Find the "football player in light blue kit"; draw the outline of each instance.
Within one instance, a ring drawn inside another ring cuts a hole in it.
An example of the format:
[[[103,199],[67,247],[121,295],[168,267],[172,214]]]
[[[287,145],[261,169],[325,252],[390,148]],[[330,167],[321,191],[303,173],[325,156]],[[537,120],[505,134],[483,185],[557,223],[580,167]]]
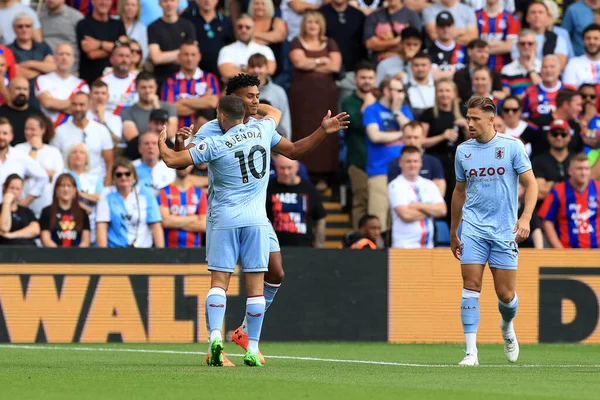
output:
[[[266,191],[269,177],[270,149],[275,142],[279,151],[292,157],[299,157],[313,149],[330,133],[337,132],[347,126],[347,114],[343,113],[331,119],[328,112],[321,125],[312,135],[296,143],[284,142],[275,129],[278,122],[268,117],[248,125],[244,125],[245,105],[243,100],[235,96],[225,96],[220,101],[216,116],[224,134],[207,138],[187,151],[172,152],[166,145],[166,130],[162,131],[159,146],[163,160],[170,168],[180,168],[193,164],[208,162],[210,170],[209,215],[212,226],[207,245],[208,262],[211,273],[211,288],[206,299],[207,321],[210,337],[210,348],[209,365],[223,366],[223,344],[221,331],[225,314],[226,293],[231,275],[239,258],[244,273],[247,295],[246,314],[249,342],[244,361],[249,366],[262,366],[259,356],[258,344],[266,304],[263,291],[263,282],[269,258],[269,222],[266,216]]]
[[[456,183],[452,198],[451,249],[455,257],[460,260],[463,280],[461,308],[461,318],[466,341],[466,355],[459,365],[466,366],[479,366],[476,335],[480,317],[479,300],[485,263],[488,263],[493,276],[495,289],[499,301],[498,305],[501,316],[501,331],[504,342],[504,352],[508,362],[516,362],[519,355],[519,347],[512,322],[516,314],[519,299],[515,291],[518,260],[518,243],[528,238],[530,231],[530,221],[536,205],[538,190],[531,164],[522,142],[510,136],[496,133],[493,126],[496,108],[491,100],[485,97],[474,97],[467,102],[467,121],[471,138],[457,147],[455,161]],[[519,179],[525,188],[525,206],[521,216],[517,221]],[[461,238],[457,234],[462,220]]]

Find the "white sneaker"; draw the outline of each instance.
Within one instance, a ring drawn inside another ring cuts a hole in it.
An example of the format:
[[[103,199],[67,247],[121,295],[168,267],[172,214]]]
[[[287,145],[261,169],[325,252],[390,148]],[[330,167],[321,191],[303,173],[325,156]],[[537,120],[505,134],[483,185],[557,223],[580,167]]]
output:
[[[477,366],[479,365],[478,358],[477,354],[473,354],[467,353],[463,359],[458,365],[461,366]]]
[[[509,362],[513,363],[517,361],[519,356],[519,345],[514,330],[511,325],[511,329],[507,332],[502,331],[502,335],[504,340],[504,353],[506,358]]]

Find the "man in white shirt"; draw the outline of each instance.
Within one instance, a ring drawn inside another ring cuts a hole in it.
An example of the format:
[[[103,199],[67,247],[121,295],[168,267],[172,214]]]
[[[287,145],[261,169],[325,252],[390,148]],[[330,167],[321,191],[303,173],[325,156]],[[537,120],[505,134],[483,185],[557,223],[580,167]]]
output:
[[[90,109],[88,110],[86,118],[90,119],[103,125],[106,127],[111,135],[113,141],[119,148],[124,147],[124,141],[122,136],[123,126],[121,117],[108,110],[109,92],[109,88],[106,82],[99,79],[91,83],[90,94]]]
[[[110,133],[106,127],[92,120],[88,120],[86,116],[90,106],[89,95],[79,91],[71,100],[72,117],[67,123],[63,124],[57,128],[55,136],[51,143],[60,150],[64,155],[73,146],[80,143],[84,143],[88,148],[90,157],[89,162],[91,172],[98,173],[105,178],[105,186],[110,186],[112,176],[106,172],[112,170],[113,160],[113,142]]]
[[[418,121],[424,110],[433,107],[435,103],[435,85],[432,73],[432,63],[430,58],[427,54],[420,52],[411,60],[411,77],[407,76],[405,90],[413,112],[414,119]]]
[[[432,248],[434,235],[433,226],[433,218],[444,217],[447,213],[447,206],[438,188],[433,181],[420,177],[419,173],[422,165],[422,157],[421,150],[413,146],[407,146],[402,149],[400,163],[402,174],[393,180],[389,185],[388,195],[392,211],[392,248]]]
[[[17,174],[24,179],[31,179],[34,183],[31,187],[28,193],[23,193],[23,198],[18,202],[22,206],[28,207],[36,198],[40,197],[44,190],[46,184],[49,180],[48,176],[42,167],[28,155],[13,148],[10,144],[13,139],[13,129],[8,119],[0,117],[0,185],[3,184],[7,177],[12,174]],[[2,200],[2,194],[0,190],[0,203]]]
[[[585,83],[596,85],[600,83],[600,25],[596,24],[591,24],[583,31],[583,39],[585,54],[581,56],[572,58],[568,63],[563,74],[563,83],[578,88]]]
[[[130,71],[132,51],[128,43],[118,43],[113,50],[110,61],[113,70],[99,79],[107,84],[109,97],[106,110],[118,116],[123,109],[130,107],[138,101],[138,95],[136,91],[135,80],[136,74]]]
[[[157,197],[161,189],[167,186],[175,180],[176,176],[175,170],[168,167],[160,158],[160,154],[158,144],[159,133],[152,132],[148,132],[141,135],[139,139],[139,144],[138,151],[142,157],[132,162],[135,168],[138,176],[138,185],[148,187]]]
[[[35,84],[35,94],[41,106],[42,112],[51,119],[56,127],[66,122],[70,117],[70,100],[74,94],[80,91],[89,93],[89,88],[86,82],[70,73],[75,62],[73,47],[68,43],[62,43],[57,46],[55,57],[57,68],[56,72],[52,72],[38,77]]]
[[[219,53],[218,62],[217,62],[220,75],[225,80],[232,78],[245,70],[249,57],[256,53],[263,54],[267,59],[267,73],[271,76],[276,72],[276,64],[275,57],[272,50],[268,46],[259,44],[253,41],[254,31],[254,21],[249,15],[244,14],[238,18],[235,24],[235,34],[237,41],[227,46],[223,47]]]

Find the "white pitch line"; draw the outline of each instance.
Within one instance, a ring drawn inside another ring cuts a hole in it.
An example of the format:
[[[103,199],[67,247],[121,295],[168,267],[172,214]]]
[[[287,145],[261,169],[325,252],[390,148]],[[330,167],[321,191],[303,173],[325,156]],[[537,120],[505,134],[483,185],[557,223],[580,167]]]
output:
[[[108,352],[142,353],[159,354],[203,355],[207,352],[180,351],[174,350],[134,349],[129,348],[71,347],[36,345],[28,345],[2,344],[0,349],[40,350],[77,351]],[[408,363],[377,361],[336,359],[326,358],[287,356],[277,356],[269,355],[266,359],[279,359],[322,362],[379,365],[406,367],[431,368],[466,368],[455,364],[430,364]],[[480,365],[479,368],[600,368],[598,364],[592,365],[572,364],[568,365],[516,364],[507,364],[503,365],[497,364],[491,365]],[[245,354],[233,354],[227,353],[228,356],[243,357]]]

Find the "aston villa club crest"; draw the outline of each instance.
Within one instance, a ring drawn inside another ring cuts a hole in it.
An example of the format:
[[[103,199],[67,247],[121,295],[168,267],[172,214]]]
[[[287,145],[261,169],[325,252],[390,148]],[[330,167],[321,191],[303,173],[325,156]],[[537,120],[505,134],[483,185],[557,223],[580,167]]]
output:
[[[498,159],[503,159],[505,154],[505,148],[503,147],[496,147],[495,150],[495,158]]]

